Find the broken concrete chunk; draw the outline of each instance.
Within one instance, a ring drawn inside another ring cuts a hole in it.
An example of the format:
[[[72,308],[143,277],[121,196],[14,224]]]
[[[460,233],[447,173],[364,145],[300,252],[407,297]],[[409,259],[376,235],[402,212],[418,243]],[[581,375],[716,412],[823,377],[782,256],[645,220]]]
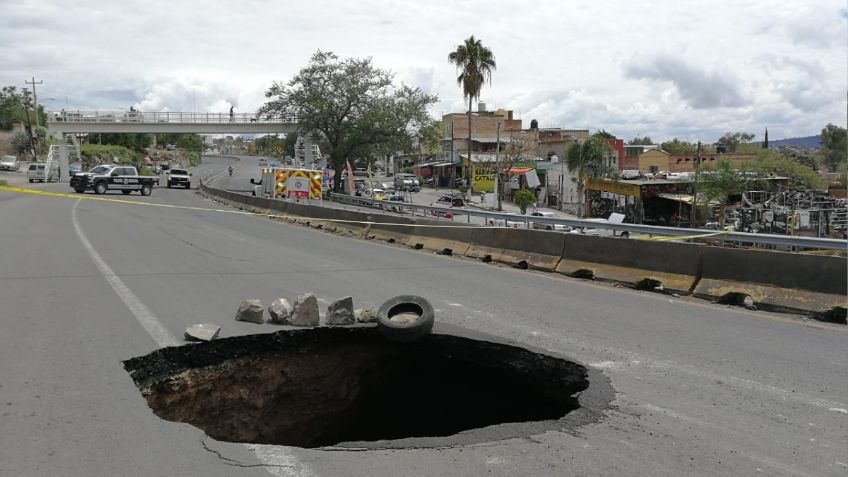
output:
[[[364,309],[356,310],[355,313],[356,321],[363,323],[377,322],[377,312],[374,308]]]
[[[353,301],[352,297],[345,297],[345,298],[335,301],[328,306],[326,317],[326,323],[329,325],[347,325],[354,324],[356,321],[353,308]]]
[[[278,298],[269,304],[268,311],[270,316],[269,323],[280,324],[289,324],[289,321],[292,315],[293,309],[292,305],[285,298]]]
[[[318,326],[320,323],[320,317],[317,299],[314,294],[309,293],[298,296],[294,304],[293,312],[288,323],[295,326]]]
[[[242,301],[235,317],[236,321],[243,321],[261,324],[265,321],[263,316],[264,308],[261,301],[257,299],[249,299]]]
[[[211,341],[218,337],[221,327],[214,324],[205,323],[203,324],[197,324],[189,326],[185,329],[184,336],[187,341]]]

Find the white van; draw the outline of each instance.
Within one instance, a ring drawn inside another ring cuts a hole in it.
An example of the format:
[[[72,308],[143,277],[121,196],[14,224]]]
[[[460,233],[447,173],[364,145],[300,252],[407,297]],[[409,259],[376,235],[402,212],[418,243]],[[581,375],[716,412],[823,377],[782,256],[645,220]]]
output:
[[[37,181],[45,182],[45,163],[34,163],[29,166],[27,173],[27,177],[30,183]],[[57,181],[59,178],[59,172],[58,168],[51,168],[47,177],[47,181]]]

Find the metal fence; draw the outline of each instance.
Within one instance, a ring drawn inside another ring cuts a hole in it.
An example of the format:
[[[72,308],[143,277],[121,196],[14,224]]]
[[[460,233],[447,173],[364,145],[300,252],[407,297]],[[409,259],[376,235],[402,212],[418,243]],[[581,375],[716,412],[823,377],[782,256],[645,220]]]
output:
[[[268,117],[257,115],[253,113],[210,113],[188,112],[149,112],[127,111],[78,111],[71,111],[47,112],[48,122],[85,123],[135,123],[148,124],[161,123],[184,124],[226,124],[230,123],[241,124],[257,123],[262,124],[283,124],[296,123],[298,118],[275,116]]]
[[[464,216],[466,222],[471,224],[471,217],[482,217],[486,224],[504,225],[511,223],[522,223],[523,227],[530,228],[535,224],[549,224],[553,227],[557,225],[565,226],[576,231],[591,229],[598,230],[608,230],[614,232],[626,232],[631,236],[676,236],[684,239],[688,236],[700,236],[711,233],[711,230],[654,226],[638,224],[616,224],[594,220],[554,218],[508,214],[465,208],[436,207],[409,203],[370,199],[343,194],[331,193],[330,197],[333,202],[380,209],[384,211],[404,215],[432,217],[439,216],[455,220]],[[785,247],[798,251],[806,249],[820,249],[848,251],[848,240],[767,234],[759,234],[739,232],[717,233],[714,240],[757,246],[776,246]]]

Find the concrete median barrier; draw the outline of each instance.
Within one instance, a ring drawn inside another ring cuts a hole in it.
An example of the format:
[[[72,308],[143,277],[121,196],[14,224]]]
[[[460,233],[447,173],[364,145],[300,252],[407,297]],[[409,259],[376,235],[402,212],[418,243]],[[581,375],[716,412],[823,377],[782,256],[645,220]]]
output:
[[[545,271],[554,271],[561,259],[565,243],[565,234],[553,232],[522,229],[502,228],[474,228],[471,234],[471,244],[465,254],[470,257],[507,264],[513,266],[518,266]]]
[[[662,289],[678,292],[689,293],[698,281],[700,253],[705,247],[692,244],[635,240],[620,238],[598,237],[574,234],[564,234],[565,238],[564,254],[556,269],[557,272],[572,276],[597,278],[635,284],[652,280],[662,284]]]
[[[410,227],[408,231],[409,237],[406,242],[408,246],[441,252],[448,253],[452,255],[465,255],[468,248],[471,242],[472,232],[472,228],[460,225],[452,226],[448,225],[444,222],[421,220],[415,220],[418,226]],[[437,225],[437,227],[427,227],[426,224]]]
[[[848,286],[848,263],[844,258],[769,251],[704,247],[702,253],[702,267],[701,278],[693,292],[697,296],[719,299],[734,293],[749,295],[758,306],[825,313],[834,309],[846,307],[846,290]]]
[[[282,214],[293,217],[292,221],[359,238],[378,239],[419,248],[502,263],[517,267],[556,272],[577,277],[589,277],[629,283],[639,288],[687,293],[713,299],[724,299],[729,296],[749,296],[758,306],[825,313],[837,311],[844,316],[848,272],[844,258],[744,249],[733,249],[693,244],[591,236],[524,229],[471,227],[424,219],[346,210],[253,197],[204,186],[200,192],[233,206],[260,213]]]

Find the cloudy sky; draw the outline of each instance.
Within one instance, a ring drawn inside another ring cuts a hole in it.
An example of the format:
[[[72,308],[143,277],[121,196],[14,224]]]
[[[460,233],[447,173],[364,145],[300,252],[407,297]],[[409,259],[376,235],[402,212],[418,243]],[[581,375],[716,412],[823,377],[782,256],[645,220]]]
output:
[[[333,51],[341,56],[372,57],[375,65],[395,71],[397,80],[438,95],[441,101],[431,109],[434,116],[465,110],[454,67],[447,63],[447,54],[472,33],[493,50],[498,64],[492,83],[484,88],[481,99],[493,108],[513,109],[527,124],[534,118],[544,127],[604,129],[626,139],[645,134],[659,141],[675,137],[712,142],[725,131],[750,131],[761,137],[766,126],[771,139],[816,134],[829,122],[845,126],[848,89],[848,11],[845,0],[681,0],[639,1],[407,0],[214,1],[174,0],[0,0],[0,85],[22,86],[32,76],[41,81],[38,98],[49,109],[127,109],[131,104],[144,111],[188,111],[253,112],[264,102],[264,92],[274,80],[286,81],[301,68],[316,49]]]

